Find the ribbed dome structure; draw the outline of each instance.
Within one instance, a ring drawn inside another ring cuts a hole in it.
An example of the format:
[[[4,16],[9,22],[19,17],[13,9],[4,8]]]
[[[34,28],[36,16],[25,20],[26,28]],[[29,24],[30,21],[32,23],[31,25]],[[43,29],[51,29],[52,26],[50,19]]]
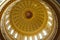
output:
[[[53,39],[54,35],[55,35],[57,30],[54,29],[57,29],[57,23],[56,16],[54,11],[46,2],[39,0],[18,0],[16,1],[15,1],[8,6],[4,12],[1,19],[2,31],[3,31],[2,34],[3,34],[5,38],[5,39],[10,40],[49,40]],[[4,35],[4,34],[5,34],[6,35]]]

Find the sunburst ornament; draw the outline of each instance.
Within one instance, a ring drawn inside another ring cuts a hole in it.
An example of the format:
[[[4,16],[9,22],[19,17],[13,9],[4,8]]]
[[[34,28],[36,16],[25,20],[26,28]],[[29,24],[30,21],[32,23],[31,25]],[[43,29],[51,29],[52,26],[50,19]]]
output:
[[[1,25],[2,27],[1,28],[3,32],[2,33],[5,38],[5,39],[10,40],[49,40],[53,39],[54,35],[55,35],[57,30],[56,31],[57,27],[57,21],[56,16],[54,11],[46,2],[39,0],[19,0],[15,1],[8,6],[5,10],[2,16],[1,21]],[[5,34],[5,35],[4,36],[4,34]]]

